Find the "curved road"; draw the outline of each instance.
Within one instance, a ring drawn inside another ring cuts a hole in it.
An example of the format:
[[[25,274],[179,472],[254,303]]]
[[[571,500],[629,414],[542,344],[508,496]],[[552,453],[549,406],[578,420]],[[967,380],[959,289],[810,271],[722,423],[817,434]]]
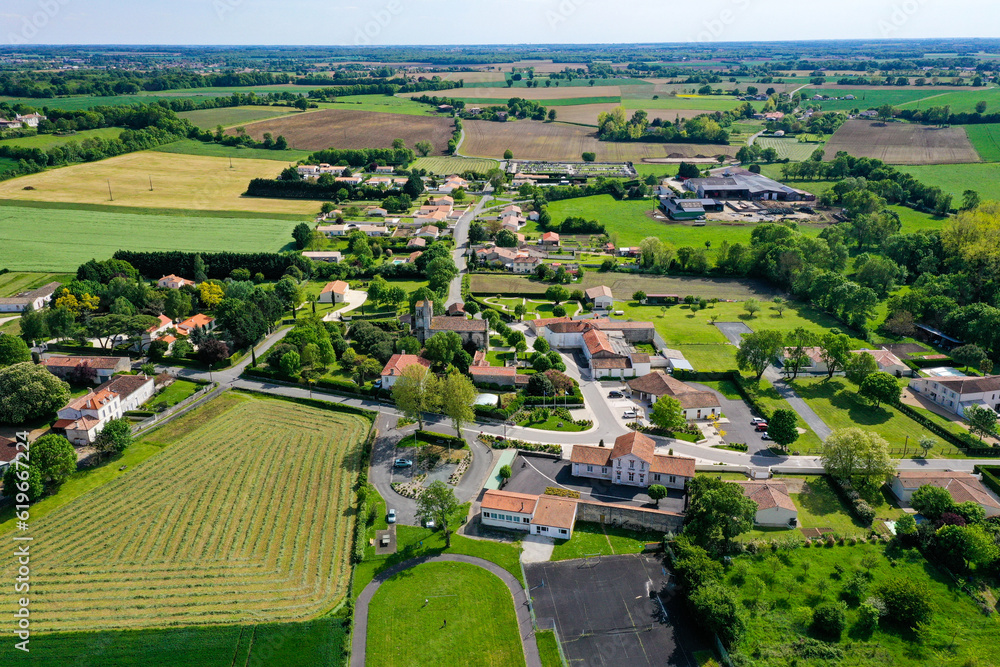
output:
[[[456,554],[442,554],[437,556],[418,558],[403,562],[380,573],[362,591],[355,604],[350,667],[364,667],[366,658],[369,605],[373,597],[382,583],[397,573],[423,563],[432,562],[456,562],[474,565],[485,569],[501,579],[508,587],[514,603],[524,655],[527,667],[542,667],[536,643],[534,639],[529,598],[521,583],[507,570],[489,561],[479,558]]]

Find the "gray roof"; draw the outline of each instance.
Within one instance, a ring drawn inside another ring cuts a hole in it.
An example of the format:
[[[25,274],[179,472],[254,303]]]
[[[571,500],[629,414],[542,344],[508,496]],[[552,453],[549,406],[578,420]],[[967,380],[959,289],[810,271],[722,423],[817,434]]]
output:
[[[696,191],[701,188],[716,190],[747,190],[752,194],[771,192],[782,192],[788,194],[798,193],[795,189],[780,183],[760,174],[749,172],[743,172],[727,175],[705,178],[690,179],[685,183],[689,188]]]

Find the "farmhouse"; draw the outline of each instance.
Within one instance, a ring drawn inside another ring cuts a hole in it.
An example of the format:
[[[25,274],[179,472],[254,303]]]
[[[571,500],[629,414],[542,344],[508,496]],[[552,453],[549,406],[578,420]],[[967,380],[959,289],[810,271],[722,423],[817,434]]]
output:
[[[153,395],[154,387],[153,379],[144,375],[122,375],[115,378],[83,396],[73,400],[57,413],[58,419],[53,425],[54,429],[64,431],[68,440],[77,445],[85,445],[92,444],[103,430],[109,420],[120,418],[124,412],[135,409]]]
[[[851,351],[856,354],[867,353],[874,357],[880,371],[895,375],[899,377],[910,374],[910,369],[894,354],[890,351],[884,348],[879,350],[873,350],[867,349],[855,350]]]
[[[302,256],[314,261],[332,263],[340,263],[342,260],[342,253],[338,251],[307,251],[302,253]]]
[[[207,332],[212,331],[217,327],[215,318],[200,313],[191,317],[176,325],[177,335],[184,336],[188,336],[194,329],[202,329]]]
[[[416,302],[415,333],[422,344],[434,334],[443,331],[453,331],[459,334],[462,339],[463,344],[472,344],[481,349],[486,349],[487,343],[487,321],[444,316],[434,317],[433,312],[433,301],[423,300]]]
[[[585,290],[585,296],[588,302],[592,303],[595,309],[608,309],[612,307],[613,303],[613,298],[611,290],[609,287],[602,285]]]
[[[1000,515],[1000,502],[983,484],[979,476],[964,472],[932,471],[900,471],[890,481],[890,489],[902,502],[909,503],[914,492],[922,486],[929,485],[945,489],[956,503],[972,501],[984,508],[987,517]]]
[[[660,197],[660,208],[671,220],[691,220],[700,218],[710,211],[714,212],[723,211],[723,204],[715,199],[685,199],[672,196]]]
[[[382,370],[381,375],[381,389],[390,389],[407,368],[412,365],[420,365],[426,368],[430,368],[431,362],[418,355],[408,354],[394,354],[388,361]]]
[[[541,258],[533,256],[524,256],[520,255],[512,262],[512,269],[514,273],[527,274],[534,272],[537,267],[544,262]]]
[[[71,376],[77,368],[84,367],[93,369],[95,373],[93,380],[96,385],[107,380],[116,373],[131,371],[131,360],[127,357],[109,357],[101,356],[91,357],[51,356],[42,360],[42,364],[52,373],[64,380]]]
[[[337,237],[346,236],[354,231],[359,231],[370,237],[381,237],[388,233],[387,227],[380,225],[372,225],[353,223],[345,223],[347,224],[322,225],[317,227],[317,231],[328,237]]]
[[[32,310],[36,311],[42,309],[46,304],[50,303],[54,294],[62,285],[57,282],[52,282],[36,289],[20,293],[13,297],[5,298],[0,298],[0,312],[23,312],[30,306]]]
[[[721,175],[704,178],[696,178],[685,180],[684,187],[702,199],[741,200],[776,200],[785,201],[816,200],[814,195],[789,187],[762,175],[735,168],[723,171]]]
[[[713,418],[721,410],[721,406],[715,394],[711,392],[696,389],[662,371],[658,370],[628,382],[630,393],[640,401],[648,400],[652,404],[661,397],[668,396],[675,398],[680,403],[684,417],[689,420],[696,420]]]
[[[16,120],[9,120],[0,118],[0,130],[19,129],[23,126],[21,122]]]
[[[24,115],[16,114],[15,116],[15,120],[20,122],[27,127],[37,128],[41,121],[47,120],[46,116],[34,113]]]
[[[636,431],[617,437],[613,449],[587,445],[574,445],[571,456],[572,474],[576,476],[610,481],[615,484],[645,487],[656,484],[675,489],[685,489],[686,483],[695,477],[695,459],[656,454],[654,440]]]
[[[349,288],[349,284],[344,281],[339,280],[330,282],[323,287],[318,298],[320,303],[342,303],[345,301],[347,292]]]
[[[175,275],[171,274],[161,277],[157,282],[157,286],[162,289],[179,289],[185,286],[195,286],[195,281],[184,279]]]
[[[794,527],[797,523],[797,509],[788,492],[784,483],[771,480],[764,481],[736,481],[731,483],[741,485],[744,496],[753,500],[757,505],[758,509],[755,516],[754,523],[759,526],[778,527]]]
[[[952,378],[936,377],[923,377],[912,379],[909,383],[909,388],[916,393],[940,405],[947,410],[963,417],[966,409],[973,405],[989,408],[995,411],[1000,411],[1000,374],[986,377],[956,377]]]

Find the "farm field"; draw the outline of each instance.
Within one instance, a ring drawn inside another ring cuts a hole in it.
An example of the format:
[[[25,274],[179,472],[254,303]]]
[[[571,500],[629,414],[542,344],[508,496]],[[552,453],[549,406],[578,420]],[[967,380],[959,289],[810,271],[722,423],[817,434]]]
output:
[[[542,82],[550,79],[549,77],[536,75],[535,80],[539,83],[539,87],[550,88],[554,87],[565,88],[573,87],[582,88],[600,88],[609,86],[651,88],[651,84],[645,79],[629,78],[595,78],[592,84],[590,78],[576,78],[571,80],[561,79],[551,79],[552,86],[545,86]],[[508,89],[505,79],[499,82],[484,82],[466,83],[465,88],[475,88],[494,87]],[[523,78],[519,81],[514,81],[510,89],[519,89],[530,90],[527,85],[529,79]]]
[[[819,106],[825,111],[849,111],[853,109],[873,109],[886,104],[901,108],[917,107],[926,108],[939,105],[935,98],[941,95],[943,91],[920,87],[882,87],[865,89],[845,86],[821,87],[810,86],[802,90],[803,106],[813,105]],[[812,96],[816,93],[840,97],[853,94],[857,99],[851,100],[811,100]]]
[[[83,110],[99,106],[119,106],[145,104],[151,104],[161,99],[172,100],[179,100],[186,99],[197,103],[220,96],[214,95],[183,93],[174,91],[170,94],[160,92],[141,95],[95,96],[85,95],[38,99],[40,98],[0,96],[0,102],[6,102],[11,105],[20,104],[34,108],[40,111],[43,107],[72,111]]]
[[[230,667],[234,665],[268,665],[272,667],[308,667],[337,663],[350,639],[339,619],[325,619],[298,623],[212,626],[144,630],[46,634],[33,636],[36,641],[31,647],[31,664],[35,667],[63,667],[70,664],[98,664],[119,667],[147,667],[154,664],[160,667]],[[0,664],[15,664],[24,653],[5,642],[0,648]]]
[[[711,111],[723,111],[735,108],[745,103],[732,96],[710,95],[691,95],[661,96],[657,99],[652,99],[653,94],[651,90],[648,95],[623,97],[623,104],[628,110],[639,109],[688,110]],[[757,109],[763,106],[764,102],[750,102]]]
[[[808,159],[816,149],[822,149],[825,147],[821,144],[800,142],[795,138],[758,137],[753,143],[759,146],[763,149],[770,148],[774,148],[778,153],[778,158],[781,159],[787,158],[792,161],[803,161]]]
[[[0,147],[7,146],[46,149],[67,144],[71,142],[81,143],[85,140],[97,138],[106,139],[116,139],[123,129],[112,127],[81,131],[67,135],[41,134],[25,137],[0,140]]]
[[[486,175],[490,170],[498,167],[498,161],[490,159],[454,157],[450,156],[441,156],[437,157],[422,157],[417,159],[411,168],[424,169],[434,174],[443,175],[459,174],[467,172],[473,172]]]
[[[566,86],[561,84],[559,86],[532,88],[521,87],[516,90],[505,87],[466,87],[437,91],[432,94],[441,97],[448,97],[458,99],[466,99],[471,98],[482,100],[505,101],[513,97],[532,100],[544,101],[585,97],[621,97],[621,91],[618,85]],[[416,92],[414,93],[402,93],[399,97],[418,97],[430,93]]]
[[[34,588],[32,624],[40,632],[114,629],[235,623],[251,620],[289,621],[306,619],[333,608],[347,591],[353,518],[350,507],[361,442],[371,425],[363,417],[229,392],[205,406],[148,434],[143,440],[167,445],[161,454],[33,523],[34,555],[46,563],[47,577]]]
[[[240,146],[226,146],[222,144],[204,142],[194,139],[185,139],[159,146],[153,150],[154,152],[224,158],[266,160],[288,163],[293,163],[306,158],[310,154],[309,151],[294,150],[277,150],[248,148]]]
[[[561,107],[557,109],[557,120],[563,122],[597,126],[598,115],[602,112],[608,112],[620,105],[613,103],[606,103],[602,104],[584,104]],[[687,119],[701,114],[710,112],[703,109],[662,109],[650,108],[646,110],[650,121],[659,118],[664,121],[673,122],[676,118]],[[635,111],[630,109],[627,115],[631,116]]]
[[[854,156],[876,158],[890,164],[946,164],[979,162],[980,158],[962,127],[940,128],[915,124],[893,123],[883,124],[877,121],[851,120],[843,124],[828,141],[825,148],[827,161],[832,160],[838,151],[845,151]]]
[[[12,271],[0,276],[0,298],[10,297],[18,293],[34,289],[52,282],[69,282],[75,278],[75,274],[22,272]],[[0,264],[0,269],[7,268]],[[0,262],[5,261],[0,258]]]
[[[410,148],[419,141],[426,140],[432,142],[436,154],[442,154],[453,132],[453,121],[448,118],[418,118],[399,114],[333,109],[325,109],[319,111],[245,125],[248,134],[260,142],[265,132],[285,136],[291,148],[303,150],[323,150],[329,148],[356,149],[363,148],[390,148],[394,139],[402,138]]]
[[[73,165],[0,182],[0,199],[103,205],[125,208],[135,207],[222,211],[248,211],[271,213],[311,215],[318,210],[317,202],[242,197],[250,180],[254,178],[275,178],[283,167],[274,160],[232,159],[232,169],[228,158],[173,154],[143,150],[97,162]],[[109,201],[108,186],[110,179],[115,201]],[[155,190],[149,191],[150,176]]]
[[[252,218],[241,218],[237,212],[228,218],[166,215],[146,215],[123,212],[94,212],[82,210],[9,206],[1,206],[0,211],[0,244],[4,248],[2,262],[4,267],[16,271],[70,272],[89,259],[108,259],[119,249],[158,251],[174,250],[212,252],[277,252],[291,243],[291,232],[295,221]],[[0,276],[0,285],[6,276]]]
[[[688,295],[729,300],[744,300],[751,297],[761,300],[769,300],[782,292],[761,281],[731,278],[631,275],[622,273],[600,273],[589,271],[584,274],[581,289],[588,289],[595,286],[604,285],[610,287],[614,298],[620,301],[630,300],[634,291],[641,290],[649,294],[677,294],[683,297]]]
[[[365,111],[423,116],[439,116],[433,106],[413,101],[407,97],[380,95],[353,95],[339,98],[333,102],[318,102],[318,108],[323,109],[335,109],[355,111]]]
[[[525,664],[512,597],[507,587],[498,577],[478,566],[462,563],[441,562],[421,564],[396,575],[382,584],[370,602],[366,665],[373,667],[394,667],[430,665],[476,665],[505,667]]]
[[[473,294],[491,296],[498,294],[523,294],[528,296],[537,295],[543,295],[549,285],[543,282],[531,280],[523,276],[496,274],[471,274],[470,279],[470,290]]]
[[[1000,162],[1000,124],[988,124],[966,125],[964,128],[971,142],[983,161],[990,162]]]
[[[474,83],[489,82],[497,82],[504,83],[506,75],[502,72],[484,71],[473,71],[471,72],[443,72],[437,75],[444,81],[464,81],[466,86]]]
[[[933,94],[916,101],[902,103],[897,106],[902,109],[919,108],[924,109],[934,106],[950,106],[952,113],[971,113],[975,111],[975,105],[981,101],[987,102],[986,114],[1000,112],[1000,87],[993,87],[989,88],[968,88],[948,91],[936,90]]]
[[[0,157],[0,173],[10,169],[15,169],[18,165],[18,161],[8,158]]]
[[[912,233],[927,230],[941,230],[947,218],[938,217],[928,213],[924,213],[905,206],[897,205],[887,207],[891,210],[896,212],[899,216],[902,224],[901,233]]]
[[[941,187],[944,192],[953,194],[958,202],[965,189],[972,189],[977,191],[983,199],[1000,199],[1000,163],[981,163],[977,164],[908,166],[900,168],[926,184]]]
[[[459,148],[461,153],[470,156],[500,158],[508,148],[512,151],[516,159],[558,160],[570,160],[579,161],[583,152],[595,152],[597,162],[612,162],[641,161],[646,158],[655,158],[697,156],[735,155],[735,147],[718,145],[649,143],[641,142],[607,142],[597,140],[595,131],[590,128],[556,122],[522,120],[514,122],[501,123],[485,121],[472,121],[464,123],[465,139]]]
[[[181,112],[177,113],[178,117],[186,119],[203,130],[213,130],[219,125],[227,127],[269,118],[286,115],[296,110],[290,107],[258,106],[245,106],[243,107],[224,107]]]
[[[994,640],[998,629],[996,615],[984,616],[970,597],[959,590],[946,575],[931,564],[915,549],[895,552],[889,560],[886,547],[874,544],[782,551],[778,554],[741,555],[734,558],[727,580],[738,590],[739,598],[753,602],[757,613],[749,614],[746,635],[736,648],[742,655],[753,656],[752,663],[757,667],[785,667],[795,661],[800,666],[827,665],[832,662],[820,656],[835,648],[842,664],[867,664],[931,666],[950,665],[987,665],[995,662]],[[869,569],[861,562],[868,554],[875,557],[870,570],[872,585],[894,578],[906,579],[929,588],[933,618],[919,633],[902,632],[881,624],[870,633],[859,630],[857,605],[850,605],[846,614],[847,630],[839,640],[822,644],[823,653],[812,659],[802,659],[802,642],[809,639],[810,610],[823,602],[835,601],[844,585],[854,574]]]

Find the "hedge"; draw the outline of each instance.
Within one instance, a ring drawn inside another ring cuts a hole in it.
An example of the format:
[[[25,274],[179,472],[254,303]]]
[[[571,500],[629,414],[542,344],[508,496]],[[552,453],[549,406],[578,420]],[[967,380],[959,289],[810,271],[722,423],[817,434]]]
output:
[[[415,441],[421,441],[427,444],[440,444],[455,443],[456,448],[466,448],[466,441],[460,437],[422,430],[418,430],[413,433]],[[437,439],[437,442],[432,441]]]
[[[832,486],[845,503],[848,505],[855,517],[859,520],[866,526],[870,527],[875,518],[876,513],[867,502],[862,499],[858,493],[853,487],[849,481],[844,480],[840,480],[831,475]]]
[[[313,386],[313,390],[325,393],[338,394],[361,398],[371,398],[371,394],[365,392],[352,382],[324,379],[319,379]],[[250,378],[264,379],[283,383],[291,386],[308,387],[308,383],[303,380],[295,381],[287,379],[281,372],[258,367],[252,369],[248,368],[243,371],[242,376]]]
[[[903,403],[898,403],[893,406],[908,417],[912,419],[943,439],[964,450],[968,456],[1000,456],[1000,448],[981,447],[980,442],[974,439],[971,435],[954,433],[919,413],[910,406]]]
[[[1000,494],[1000,470],[1000,466],[989,466],[975,465],[974,472],[982,474],[982,482],[995,493]]]
[[[528,451],[543,452],[562,456],[562,445],[550,444],[531,443],[515,439],[503,439],[497,436],[490,434],[481,433],[479,437],[482,441],[490,447],[496,449],[503,449],[514,448],[519,450]]]
[[[548,495],[562,497],[578,499],[581,497],[580,492],[574,490],[556,487],[546,487],[543,495]]]
[[[377,416],[377,412],[358,407],[316,399],[289,396],[245,388],[235,388],[234,391],[252,394],[258,394],[269,397],[317,408],[340,412],[352,413],[365,417],[373,422]]]
[[[916,357],[904,361],[904,365],[914,370],[943,366],[950,367],[955,367],[958,365],[953,359],[949,358],[926,359],[921,357]]]

